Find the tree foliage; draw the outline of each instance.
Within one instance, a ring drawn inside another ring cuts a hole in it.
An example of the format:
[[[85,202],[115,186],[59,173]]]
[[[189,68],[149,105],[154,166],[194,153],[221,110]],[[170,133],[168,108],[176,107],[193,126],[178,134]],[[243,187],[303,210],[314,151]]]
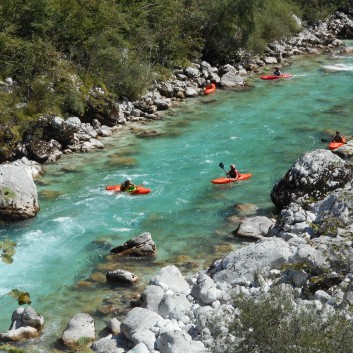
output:
[[[165,74],[168,70],[185,65],[191,61],[203,59],[213,64],[222,64],[237,61],[242,48],[255,52],[261,52],[269,42],[293,34],[297,30],[291,17],[292,12],[311,22],[323,17],[330,11],[349,5],[349,0],[165,0],[1,0],[0,7],[0,80],[10,76],[17,83],[10,97],[0,101],[0,120],[11,129],[13,125],[21,125],[16,129],[20,134],[27,122],[45,114],[59,114],[65,117],[71,114],[82,116],[86,110],[84,93],[92,87],[77,87],[72,77],[77,76],[85,83],[103,85],[113,94],[134,99],[142,94],[159,73]],[[20,103],[26,103],[21,109],[15,107]],[[6,154],[6,148],[1,144],[1,151]]]

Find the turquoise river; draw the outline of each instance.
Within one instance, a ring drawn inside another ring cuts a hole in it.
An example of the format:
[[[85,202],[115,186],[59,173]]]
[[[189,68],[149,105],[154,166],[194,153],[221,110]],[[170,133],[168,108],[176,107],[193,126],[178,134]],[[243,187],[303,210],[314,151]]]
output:
[[[257,207],[256,214],[275,215],[276,211],[270,200],[271,189],[302,153],[312,149],[328,147],[321,139],[329,139],[336,129],[349,137],[353,134],[352,122],[353,104],[353,57],[330,53],[318,56],[298,57],[282,71],[293,73],[293,78],[274,81],[261,81],[254,73],[248,80],[255,88],[241,92],[217,91],[211,95],[187,100],[179,107],[170,111],[164,119],[142,126],[147,130],[155,130],[161,134],[154,137],[142,138],[128,132],[118,133],[112,138],[104,139],[105,149],[97,152],[65,156],[54,165],[45,165],[46,175],[36,181],[41,209],[36,218],[24,222],[0,225],[0,241],[10,239],[17,243],[13,264],[0,263],[0,332],[6,331],[11,323],[11,312],[17,308],[17,301],[5,294],[15,288],[30,293],[33,308],[46,319],[42,338],[27,343],[28,347],[46,351],[59,351],[64,350],[57,342],[70,318],[77,312],[87,312],[95,318],[98,335],[111,317],[122,318],[128,309],[130,301],[140,293],[149,280],[163,265],[176,264],[185,275],[207,268],[213,260],[245,244],[234,238],[235,216],[241,215],[234,204],[251,204]],[[145,231],[150,232],[159,252],[156,261],[122,261],[109,254],[110,249]],[[151,194],[136,196],[106,192],[105,186],[122,182],[128,176],[137,184],[142,184],[152,189]],[[219,166],[220,161],[228,168],[230,163],[235,163],[239,171],[252,173],[253,177],[245,181],[224,185],[213,185],[210,180],[225,174]],[[105,282],[106,271],[119,268],[130,270],[141,279],[134,287],[111,286]]]

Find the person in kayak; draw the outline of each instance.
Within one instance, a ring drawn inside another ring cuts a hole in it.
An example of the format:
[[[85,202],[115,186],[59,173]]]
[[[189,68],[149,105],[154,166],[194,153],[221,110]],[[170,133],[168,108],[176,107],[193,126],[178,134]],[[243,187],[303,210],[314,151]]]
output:
[[[277,67],[276,65],[275,70],[273,73],[275,76],[281,76],[282,74],[278,66]]]
[[[237,179],[239,175],[239,173],[236,168],[234,164],[233,164],[231,165],[230,166],[230,170],[227,172],[226,173],[229,178]]]
[[[340,133],[339,131],[336,131],[336,133],[332,141],[333,142],[341,143],[345,143],[345,139],[344,138]]]
[[[132,191],[136,189],[136,186],[133,184],[129,178],[127,178],[125,182],[122,183],[120,187],[120,191],[127,192],[128,192]]]

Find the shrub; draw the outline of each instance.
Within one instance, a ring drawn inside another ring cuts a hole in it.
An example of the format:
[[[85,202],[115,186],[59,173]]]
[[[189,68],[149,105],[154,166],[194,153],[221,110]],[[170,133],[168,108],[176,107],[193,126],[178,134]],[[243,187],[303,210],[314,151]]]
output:
[[[263,294],[256,298],[242,297],[236,298],[233,303],[240,311],[239,319],[235,320],[229,326],[229,334],[218,336],[215,341],[213,352],[217,352],[221,342],[225,342],[225,348],[222,348],[222,352],[227,353],[299,353],[346,353],[350,351],[353,343],[353,324],[345,319],[342,315],[328,311],[324,319],[319,310],[313,305],[297,306],[292,299],[292,294],[277,288],[269,293]]]

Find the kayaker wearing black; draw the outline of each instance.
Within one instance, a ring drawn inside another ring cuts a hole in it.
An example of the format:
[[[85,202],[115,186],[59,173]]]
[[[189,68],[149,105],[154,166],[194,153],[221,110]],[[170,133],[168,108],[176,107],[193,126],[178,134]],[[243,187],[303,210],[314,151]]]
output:
[[[279,67],[275,67],[275,71],[272,73],[277,76],[281,76],[282,73],[281,72],[279,69]]]
[[[336,133],[332,141],[333,142],[343,143],[345,142],[344,138],[340,133],[339,131],[336,131]]]
[[[126,181],[122,183],[120,187],[120,191],[132,191],[137,187],[132,183],[131,182],[130,178],[126,179]]]
[[[227,172],[226,173],[229,178],[237,179],[239,175],[239,173],[236,169],[234,164],[230,165],[230,170]]]

